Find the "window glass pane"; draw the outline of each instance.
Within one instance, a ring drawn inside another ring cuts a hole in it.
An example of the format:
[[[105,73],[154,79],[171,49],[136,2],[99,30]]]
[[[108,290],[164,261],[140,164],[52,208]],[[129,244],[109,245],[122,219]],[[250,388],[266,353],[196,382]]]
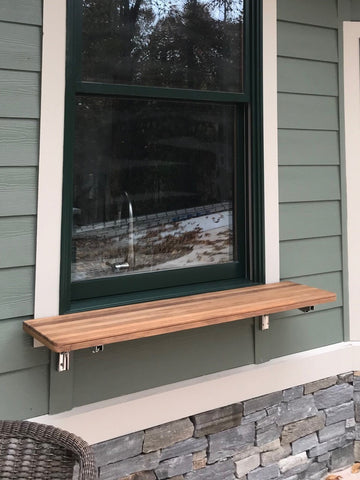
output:
[[[82,32],[82,80],[98,82],[205,90],[241,92],[243,87],[243,0],[82,0],[83,27]]]
[[[72,279],[77,280],[197,266],[221,264],[238,260],[233,240],[234,166],[236,135],[236,107],[232,105],[177,101],[86,96],[77,96],[74,170],[72,268]]]

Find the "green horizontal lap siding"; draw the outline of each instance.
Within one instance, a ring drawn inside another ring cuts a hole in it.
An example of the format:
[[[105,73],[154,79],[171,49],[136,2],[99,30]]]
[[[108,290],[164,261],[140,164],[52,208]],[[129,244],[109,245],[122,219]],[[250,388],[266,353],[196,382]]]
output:
[[[279,128],[292,129],[321,130],[338,130],[339,126],[338,111],[338,102],[336,97],[328,96],[323,96],[282,93],[278,93],[278,114],[279,120],[278,124]]]
[[[36,119],[20,119],[0,118],[0,166],[35,166],[38,164],[39,144],[39,121]]]
[[[90,349],[75,352],[75,363],[73,388],[74,406],[77,406],[117,396],[212,373],[254,363],[253,334],[253,321],[249,319],[223,325],[208,327],[106,346],[103,352],[94,355]]]
[[[340,200],[340,174],[338,166],[279,166],[279,192],[280,202],[291,202],[336,200]]]
[[[331,62],[336,62],[338,59],[337,29],[323,28],[312,26],[280,21],[278,24],[278,55],[294,58],[301,58],[309,60],[317,60]]]
[[[48,383],[49,373],[47,365],[1,374],[0,375],[0,419],[24,419],[46,414],[48,411]]]
[[[48,413],[49,395],[49,351],[44,348],[34,349],[31,337],[22,331],[22,320],[33,317],[36,230],[37,172],[39,149],[40,82],[42,27],[42,0],[0,0],[0,7],[0,418],[28,418]]]
[[[29,72],[20,72],[0,70],[0,113],[2,117],[38,119],[40,114],[40,78],[39,73]]]
[[[29,217],[6,217],[0,218],[0,268],[30,265],[34,265],[35,261],[35,245],[36,223],[36,219],[33,215]]]
[[[280,279],[287,279],[336,292],[338,298],[334,303],[317,306],[314,313],[304,314],[296,310],[271,316],[269,331],[263,332],[256,329],[255,340],[257,361],[264,361],[281,356],[342,341],[344,337],[343,327],[342,238],[341,210],[342,206],[339,133],[338,30],[339,21],[336,0],[278,0],[278,120],[280,249]]]
[[[311,239],[306,239],[285,241],[281,242],[280,249],[280,270],[281,278],[295,277],[318,273],[338,271],[342,270],[342,257],[341,236],[323,237]]]
[[[338,71],[336,63],[331,63],[315,61],[311,61],[300,59],[295,59],[284,57],[278,58],[278,88],[279,92],[299,93],[305,94],[335,96],[338,96]]]
[[[0,65],[1,69],[31,71],[40,71],[41,51],[41,31],[39,27],[5,22],[0,21]]]
[[[337,298],[335,302],[315,306],[315,312],[332,309],[343,306],[343,289],[342,274],[341,270],[336,272],[324,273],[295,277],[284,278],[284,280],[295,281],[295,282],[311,286],[317,288],[325,289],[336,293]],[[273,316],[277,318],[284,318],[290,316],[299,315],[299,310],[290,310],[292,311],[282,312]]]
[[[34,267],[18,267],[20,268],[0,269],[0,319],[14,318],[22,316],[31,316],[33,313],[34,277]]]
[[[317,311],[305,314],[300,312],[298,315],[277,318],[272,316],[270,319],[270,329],[265,331],[256,330],[257,356],[257,362],[264,362],[271,359],[340,342],[343,340],[343,315],[342,308],[336,308],[331,310]]]
[[[42,0],[1,0],[0,5],[0,21],[12,22],[31,25],[41,25],[42,21]]]
[[[36,214],[37,186],[37,169],[34,167],[0,167],[0,216],[25,215],[31,215]]]
[[[331,236],[341,235],[341,209],[339,201],[329,201],[327,202],[313,202],[291,203],[281,204],[279,212],[280,224],[280,240],[293,240],[298,239]]]
[[[360,4],[358,0],[352,0],[351,4],[351,8],[352,20],[355,21],[360,21]]]
[[[278,19],[292,22],[336,28],[338,24],[337,0],[278,0]]]
[[[29,318],[27,317],[12,319],[0,320],[0,328],[1,332],[0,337],[0,374],[8,372],[12,370],[19,370],[42,365],[48,364],[49,360],[49,351],[45,348],[33,348],[33,339],[22,330],[22,322]]]
[[[298,130],[280,129],[278,133],[278,151],[279,165],[330,165],[334,164],[338,165],[340,163],[339,142],[339,135],[337,131],[303,130]]]

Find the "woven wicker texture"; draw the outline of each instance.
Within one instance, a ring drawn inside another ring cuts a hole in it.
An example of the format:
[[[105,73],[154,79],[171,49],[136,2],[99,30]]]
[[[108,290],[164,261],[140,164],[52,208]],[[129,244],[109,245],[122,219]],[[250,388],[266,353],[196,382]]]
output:
[[[92,480],[97,478],[94,456],[88,444],[80,438],[69,432],[47,425],[24,421],[0,421],[0,479],[7,479],[41,480],[50,479],[62,479],[71,480],[75,478],[82,480]]]

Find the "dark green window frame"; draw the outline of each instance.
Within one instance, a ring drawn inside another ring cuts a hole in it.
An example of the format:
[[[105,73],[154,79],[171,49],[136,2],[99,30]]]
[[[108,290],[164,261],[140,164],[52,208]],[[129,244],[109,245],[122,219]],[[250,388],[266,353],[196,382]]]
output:
[[[64,165],[60,293],[60,313],[65,313],[139,302],[250,285],[264,282],[264,225],[263,190],[263,143],[262,120],[262,0],[245,0],[244,45],[244,88],[242,93],[185,90],[185,89],[125,85],[85,82],[80,79],[81,28],[81,0],[67,0],[67,52],[65,116]],[[243,183],[243,199],[237,192],[235,202],[246,206],[236,213],[238,224],[244,227],[244,234],[239,241],[246,245],[246,256],[237,262],[209,267],[196,267],[176,270],[177,281],[173,283],[174,271],[147,273],[125,278],[110,278],[71,282],[71,256],[72,208],[73,162],[75,119],[75,98],[79,94],[143,98],[207,101],[237,104],[238,111],[238,131],[247,146],[236,162],[237,180]]]

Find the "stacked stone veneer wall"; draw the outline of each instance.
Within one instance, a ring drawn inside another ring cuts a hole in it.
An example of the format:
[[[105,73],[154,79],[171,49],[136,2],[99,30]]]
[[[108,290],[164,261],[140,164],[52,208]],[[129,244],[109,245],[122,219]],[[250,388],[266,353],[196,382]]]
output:
[[[315,480],[324,478],[328,472],[350,465],[359,458],[360,446],[360,409],[360,372],[343,374],[245,401],[104,442],[94,446],[100,477],[104,480],[232,480],[236,479],[249,480],[284,479],[291,480]]]

